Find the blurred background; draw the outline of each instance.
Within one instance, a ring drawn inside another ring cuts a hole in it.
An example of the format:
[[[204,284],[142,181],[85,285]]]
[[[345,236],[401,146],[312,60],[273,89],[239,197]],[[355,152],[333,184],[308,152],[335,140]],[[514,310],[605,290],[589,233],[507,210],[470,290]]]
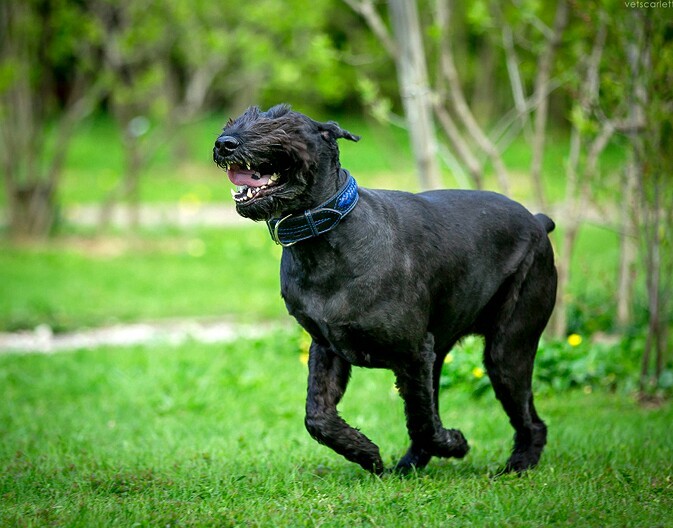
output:
[[[51,337],[95,328],[148,323],[171,327],[182,321],[221,321],[254,329],[272,323],[289,326],[278,291],[278,250],[263,227],[236,218],[226,177],[212,162],[212,145],[224,123],[253,103],[265,108],[283,101],[319,120],[333,120],[364,139],[342,147],[342,163],[365,186],[415,191],[437,187],[481,188],[503,192],[554,218],[558,229],[552,234],[560,277],[558,304],[545,341],[541,370],[562,384],[615,386],[618,382],[647,395],[667,394],[673,386],[671,347],[673,258],[670,233],[673,226],[673,15],[663,7],[645,9],[637,1],[490,1],[261,0],[253,2],[185,0],[9,0],[0,4],[0,208],[0,329],[7,344],[11,335]],[[480,387],[479,358],[463,368],[466,379]]]

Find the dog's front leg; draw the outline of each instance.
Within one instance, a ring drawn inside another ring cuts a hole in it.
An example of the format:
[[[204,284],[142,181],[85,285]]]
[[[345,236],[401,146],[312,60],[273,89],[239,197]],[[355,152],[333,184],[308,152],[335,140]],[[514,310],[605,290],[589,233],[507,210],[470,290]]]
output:
[[[443,428],[437,410],[433,385],[433,369],[436,358],[434,350],[434,337],[429,332],[419,349],[405,361],[394,369],[400,394],[404,400],[408,431],[412,442],[411,450],[399,461],[396,470],[407,471],[413,467],[422,467],[428,463],[430,456],[463,458],[470,448],[459,430]]]
[[[337,406],[345,391],[350,376],[351,368],[350,364],[327,348],[314,341],[310,347],[308,384],[305,425],[311,436],[319,442],[329,447],[349,460],[376,474],[381,474],[384,468],[378,447],[364,435],[349,425],[338,415]]]

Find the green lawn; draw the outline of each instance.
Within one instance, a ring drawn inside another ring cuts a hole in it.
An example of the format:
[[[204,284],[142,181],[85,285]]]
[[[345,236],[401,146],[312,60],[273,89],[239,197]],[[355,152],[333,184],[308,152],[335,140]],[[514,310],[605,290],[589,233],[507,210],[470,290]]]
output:
[[[31,328],[38,324],[48,324],[58,331],[123,321],[190,316],[229,316],[250,321],[274,319],[285,315],[285,309],[279,293],[279,266],[280,248],[271,241],[264,224],[251,227],[177,232],[156,232],[130,237],[113,236],[99,237],[80,235],[64,236],[40,245],[18,246],[0,242],[0,331]]]
[[[306,368],[300,359],[297,335],[294,331],[270,338],[218,346],[187,344],[177,347],[143,347],[74,352],[50,356],[32,355],[0,355],[0,526],[532,526],[669,526],[673,521],[673,446],[670,436],[673,407],[641,408],[625,396],[573,392],[538,398],[538,408],[550,427],[549,443],[539,467],[522,477],[490,477],[507,458],[512,431],[491,392],[476,400],[460,391],[445,390],[440,397],[444,423],[463,429],[473,449],[463,461],[434,460],[427,469],[414,476],[375,478],[310,439],[303,426]],[[388,466],[403,453],[407,443],[402,407],[389,372],[357,369],[342,405],[343,416],[378,443]]]
[[[285,315],[285,308],[279,293],[279,268],[280,248],[272,242],[264,225],[250,222],[249,226],[240,228],[147,231],[132,237],[118,235],[98,236],[70,233],[38,245],[16,245],[0,240],[0,331],[32,328],[39,324],[48,324],[58,331],[123,321],[190,316],[229,316],[241,319],[276,319]],[[612,309],[610,292],[614,290],[617,269],[618,241],[615,233],[601,228],[588,226],[582,230],[575,256],[571,288],[572,300],[578,308],[573,320],[582,328],[588,319],[599,316],[609,319]]]

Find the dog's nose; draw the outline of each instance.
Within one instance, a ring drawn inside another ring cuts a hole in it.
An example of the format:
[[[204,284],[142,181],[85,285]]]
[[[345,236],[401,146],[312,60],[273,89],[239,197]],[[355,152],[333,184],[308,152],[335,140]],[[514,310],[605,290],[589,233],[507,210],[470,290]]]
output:
[[[240,144],[239,140],[232,136],[220,136],[216,141],[216,147],[220,152],[224,151],[225,152],[233,152]]]

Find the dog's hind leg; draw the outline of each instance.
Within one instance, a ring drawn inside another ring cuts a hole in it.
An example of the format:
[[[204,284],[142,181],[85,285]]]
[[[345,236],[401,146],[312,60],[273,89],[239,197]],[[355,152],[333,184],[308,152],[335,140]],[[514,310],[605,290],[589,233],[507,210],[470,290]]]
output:
[[[537,413],[534,405],[531,384],[534,358],[537,346],[537,339],[532,339],[526,342],[502,341],[495,343],[487,342],[485,354],[485,365],[497,398],[501,403],[515,431],[513,451],[504,469],[505,472],[515,471],[520,472],[535,466],[538,462],[546,442],[547,432],[546,426]]]
[[[351,368],[350,364],[327,348],[313,341],[309,355],[309,372],[305,424],[308,431],[315,440],[329,447],[349,460],[358,464],[366,470],[380,475],[384,469],[378,447],[362,433],[347,424],[338,414],[337,407],[345,391],[350,376]]]
[[[398,389],[404,401],[408,432],[412,443],[410,449],[398,463],[396,469],[403,472],[408,471],[414,467],[420,468],[427,464],[431,456],[463,458],[469,450],[467,442],[459,430],[443,428],[438,412],[437,397],[442,358],[434,353],[434,337],[429,332],[422,345],[407,363],[395,369]]]
[[[505,472],[520,472],[535,466],[538,462],[546,443],[547,427],[537,414],[533,401],[532,386],[533,366],[539,340],[553,308],[556,288],[556,273],[548,260],[543,259],[533,262],[523,281],[513,283],[519,286],[517,291],[510,291],[510,296],[517,300],[505,319],[498,322],[497,328],[491,335],[487,335],[484,362],[496,395],[506,412],[515,431],[513,451],[504,469]]]

